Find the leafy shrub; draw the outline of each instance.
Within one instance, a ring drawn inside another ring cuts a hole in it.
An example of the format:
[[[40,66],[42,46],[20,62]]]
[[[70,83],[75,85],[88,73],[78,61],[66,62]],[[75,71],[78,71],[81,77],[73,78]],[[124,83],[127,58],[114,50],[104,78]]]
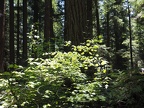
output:
[[[86,108],[115,107],[119,108],[124,107],[124,108],[131,107],[135,108],[144,106],[144,96],[143,92],[144,88],[144,78],[143,73],[141,74],[137,72],[138,70],[133,71],[129,70],[132,72],[131,75],[128,69],[126,72],[117,71],[111,72],[107,61],[105,59],[106,50],[107,50],[105,46],[99,45],[97,40],[87,40],[87,42],[82,44],[78,46],[70,46],[72,47],[71,51],[67,52],[56,52],[44,54],[43,58],[38,58],[36,59],[32,58],[28,58],[29,66],[25,68],[20,66],[14,65],[10,65],[9,69],[14,71],[0,73],[0,104],[5,108],[66,108]]]
[[[97,103],[103,102],[106,100],[105,93],[108,87],[109,78],[108,78],[106,73],[107,69],[107,61],[103,57],[99,56],[98,51],[100,46],[95,39],[93,40],[87,40],[87,42],[81,45],[72,47],[72,51],[66,52],[58,52],[50,53],[48,58],[45,59],[41,58],[33,59],[35,58],[29,58],[29,66],[26,68],[20,67],[16,67],[14,71],[10,72],[1,73],[1,83],[0,87],[1,95],[1,102],[2,106],[7,107],[20,108],[18,107],[31,108],[46,108],[53,107],[51,108],[74,107],[92,107],[101,106]]]
[[[139,73],[137,72],[139,71],[133,72],[130,74],[128,70],[127,72],[120,72],[114,73],[118,75],[116,75],[116,79],[112,82],[113,84],[109,89],[108,98],[109,96],[109,104],[110,102],[111,106],[113,106],[122,108],[120,107],[129,108],[140,108],[144,106],[144,101],[143,103],[144,97],[144,92],[143,94],[144,86],[144,75]]]

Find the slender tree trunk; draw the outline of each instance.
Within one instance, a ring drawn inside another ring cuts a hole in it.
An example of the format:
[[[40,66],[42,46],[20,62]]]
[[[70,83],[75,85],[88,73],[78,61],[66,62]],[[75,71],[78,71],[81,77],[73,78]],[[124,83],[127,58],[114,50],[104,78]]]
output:
[[[39,0],[34,0],[34,24],[37,23],[38,23],[38,19],[39,15],[37,14],[39,14],[39,10],[38,3],[39,5]]]
[[[86,36],[87,32],[86,34],[87,18],[87,1],[83,0],[66,0],[65,3],[65,17],[66,15],[65,22],[65,33],[64,40],[67,41],[72,41],[70,42],[74,45],[77,45],[85,41]]]
[[[10,60],[10,64],[16,63],[15,62],[15,53],[14,49],[15,51],[14,46],[14,0],[9,0],[10,8],[10,35],[9,39],[11,40],[9,40],[10,44],[9,42],[10,55],[10,59],[8,60]]]
[[[121,56],[118,52],[120,49],[120,45],[121,41],[120,43],[121,32],[118,25],[118,23],[114,18],[114,33],[115,37],[114,35],[115,43],[115,59],[114,68],[117,69],[121,69],[122,71],[122,60]]]
[[[128,10],[129,24],[129,28],[130,42],[130,53],[131,65],[131,69],[133,69],[133,57],[132,52],[133,54],[132,47],[132,36],[131,25],[131,21],[130,10],[129,1],[127,0],[128,6]]]
[[[37,36],[38,36],[39,30],[38,26],[39,28],[39,21],[38,23],[39,15],[39,0],[34,0],[33,9],[34,10],[33,21],[34,26],[33,27],[33,32],[32,36],[33,34],[33,39],[36,41],[38,41],[38,39],[34,37]],[[35,46],[36,45],[32,46],[32,57],[37,58],[38,54],[37,56],[37,51],[35,50]]]
[[[0,32],[0,72],[3,71],[4,71],[4,42],[5,44],[4,39],[4,27],[5,23],[4,25],[5,21],[5,0],[1,0],[0,7],[0,29],[1,27]]]
[[[107,32],[106,45],[108,47],[110,47],[110,36],[109,31],[110,33],[109,26],[109,13],[108,11],[106,16],[107,22],[107,31],[105,32]]]
[[[39,0],[34,0],[34,14],[33,19],[34,17],[33,21],[34,25],[34,30],[37,30],[35,31],[37,32],[34,31],[34,34],[32,34],[37,36],[39,33]],[[35,38],[34,37],[34,39],[35,39]]]
[[[53,31],[53,17],[52,13],[53,15],[52,11],[53,13],[52,8],[52,0],[45,0],[45,11],[44,26],[44,35],[45,43],[44,50],[46,51],[50,50],[48,51],[55,51],[55,37]]]
[[[23,52],[22,57],[23,55],[23,60],[24,64],[22,65],[27,65],[27,61],[26,63],[27,57],[27,0],[23,0]]]
[[[20,50],[19,41],[20,29],[19,30],[20,26],[19,27],[20,23],[19,25],[20,19],[20,14],[19,13],[20,9],[19,4],[19,0],[17,0],[17,64],[19,64],[20,53],[19,50]]]
[[[36,37],[39,33],[39,27],[38,29],[39,25],[39,0],[34,0],[34,7],[33,5],[34,9],[34,16],[33,16],[34,30],[33,35],[36,35]],[[34,39],[36,39],[35,37]],[[36,31],[35,32],[35,30],[36,30]]]

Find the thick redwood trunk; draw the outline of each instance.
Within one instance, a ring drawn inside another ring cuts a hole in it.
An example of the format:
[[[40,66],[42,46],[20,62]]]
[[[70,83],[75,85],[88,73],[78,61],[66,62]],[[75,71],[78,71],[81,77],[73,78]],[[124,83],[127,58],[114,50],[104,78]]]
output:
[[[66,0],[65,3],[65,17],[66,15],[65,22],[65,35],[64,40],[67,41],[71,41],[73,45],[77,45],[85,41],[87,33],[86,34],[87,27],[86,29],[87,23],[87,1],[85,0]]]

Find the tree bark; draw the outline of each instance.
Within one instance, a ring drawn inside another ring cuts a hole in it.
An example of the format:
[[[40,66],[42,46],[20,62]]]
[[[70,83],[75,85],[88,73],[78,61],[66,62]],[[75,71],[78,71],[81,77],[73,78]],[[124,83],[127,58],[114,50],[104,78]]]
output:
[[[14,0],[9,0],[10,8],[10,18],[9,16],[10,20],[10,32],[9,43],[10,55],[10,59],[9,60],[10,64],[14,64],[15,62],[15,53],[14,49],[15,51],[14,46]]]
[[[23,62],[24,62],[23,65],[26,66],[27,64],[26,59],[27,61],[27,0],[23,0],[23,54],[22,52]]]
[[[44,37],[45,41],[44,50],[47,51],[55,51],[55,37],[53,31],[53,17],[52,13],[53,15],[52,11],[53,13],[52,6],[52,0],[45,0],[45,10],[44,25]]]
[[[133,56],[132,43],[132,32],[131,27],[132,29],[131,25],[131,21],[130,10],[129,1],[127,0],[128,6],[128,12],[129,24],[129,28],[130,42],[130,54],[131,64],[131,68],[132,70],[134,66],[133,63]]]
[[[38,16],[39,12],[39,8],[38,3],[39,5],[39,0],[34,0],[34,23],[37,23],[38,22],[39,14]]]
[[[92,39],[93,38],[92,29],[92,18],[93,20],[92,15],[92,0],[87,0],[87,35],[86,39]]]
[[[19,25],[20,19],[20,13],[19,15],[20,9],[19,4],[19,0],[17,0],[17,64],[19,64],[20,52],[19,53],[20,48],[19,41],[20,29],[20,25],[19,27],[20,23]]]
[[[100,26],[99,17],[99,13],[98,0],[95,0],[96,13],[96,24],[97,36],[101,35],[100,34]]]
[[[37,35],[35,36],[39,35],[39,0],[34,0],[34,13],[33,20],[34,26],[34,30],[37,30],[35,31],[34,31],[33,35]],[[35,38],[34,37],[34,39],[35,39]]]
[[[126,46],[122,44],[125,39],[126,38],[121,37],[123,36],[123,28],[120,26],[118,21],[116,20],[118,19],[113,19],[114,25],[113,26],[114,34],[115,44],[114,42],[115,46],[115,60],[114,58],[115,62],[114,65],[114,69],[125,70],[127,68],[126,64],[127,58],[125,58],[122,56],[122,52],[119,50],[124,49],[128,48]],[[114,16],[118,16],[118,12],[114,12]]]
[[[0,7],[0,29],[1,27],[0,32],[0,72],[3,71],[4,71],[4,42],[5,44],[4,39],[4,32],[5,18],[5,0],[1,0]]]
[[[67,41],[72,41],[70,42],[74,45],[78,45],[86,40],[86,35],[87,35],[86,31],[87,21],[87,1],[85,0],[66,0],[65,3],[65,27],[64,40]]]
[[[106,33],[107,32],[106,45],[108,47],[110,47],[110,36],[109,23],[109,13],[108,11],[106,15],[107,22],[106,26],[108,27],[106,27],[107,29]]]

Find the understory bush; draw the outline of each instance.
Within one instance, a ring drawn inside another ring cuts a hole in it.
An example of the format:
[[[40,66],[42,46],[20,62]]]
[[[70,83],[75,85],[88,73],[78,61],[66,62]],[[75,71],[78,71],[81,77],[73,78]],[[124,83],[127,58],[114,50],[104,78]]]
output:
[[[72,51],[66,52],[59,52],[47,53],[43,54],[43,58],[29,58],[28,61],[29,64],[28,67],[24,67],[15,65],[9,65],[9,71],[0,74],[0,104],[2,108],[109,108],[142,108],[144,105],[144,92],[143,94],[144,86],[144,76],[142,72],[141,75],[138,71],[126,70],[126,72],[116,71],[112,71],[110,64],[105,58],[106,58],[105,54],[108,53],[106,47],[99,44],[97,40],[93,39],[94,40],[88,40],[84,43],[78,46],[71,46]]]
[[[35,58],[28,58],[29,66],[26,68],[14,65],[10,65],[9,69],[13,71],[1,73],[1,82],[0,86],[1,98],[0,97],[1,102],[0,104],[5,108],[67,108],[96,107],[100,107],[100,103],[104,103],[106,100],[105,93],[109,85],[109,77],[107,77],[108,63],[104,58],[100,56],[98,52],[100,48],[100,46],[95,39],[93,40],[87,40],[87,42],[78,46],[72,46],[72,51],[66,52],[56,52],[44,54],[45,59],[41,58],[33,59]]]
[[[144,75],[140,72],[136,70],[134,71],[118,72],[113,73],[113,75],[111,75],[111,78],[116,80],[111,81],[111,85],[109,82],[109,86],[110,85],[108,89],[109,89],[108,92],[109,90],[107,97],[109,101],[110,106],[112,106],[112,108],[116,108],[114,107],[121,108],[140,108],[144,107],[144,92],[143,94],[144,88]]]

